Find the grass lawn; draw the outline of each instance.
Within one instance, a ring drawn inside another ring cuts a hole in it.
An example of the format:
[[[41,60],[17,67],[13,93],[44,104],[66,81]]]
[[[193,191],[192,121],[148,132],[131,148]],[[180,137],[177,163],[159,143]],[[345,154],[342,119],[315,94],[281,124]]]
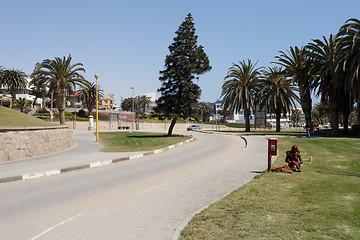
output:
[[[245,134],[252,135],[250,134],[263,135],[281,135],[300,136],[298,135],[306,136],[306,130],[282,130],[279,132],[274,131],[276,130],[251,130],[250,132],[240,131],[242,130],[236,131],[231,131],[233,130],[225,131],[227,130],[221,132],[229,132]]]
[[[214,204],[196,216],[187,226],[182,233],[181,239],[360,239],[360,139],[355,139],[293,138],[289,137],[279,138],[279,150],[280,156],[272,167],[284,166],[285,151],[290,149],[293,144],[298,145],[304,161],[302,173],[264,173],[254,179],[222,200]],[[313,162],[308,162],[309,156],[313,156]]]
[[[189,136],[175,135],[169,137],[166,135],[157,133],[137,132],[131,132],[133,133],[125,132],[99,132],[99,139],[100,143],[105,147],[99,151],[106,152],[124,152],[145,151],[149,151],[161,148],[180,142],[184,141],[192,137]]]
[[[53,123],[42,120],[35,117],[33,117],[24,113],[19,112],[2,106],[0,106],[0,126],[5,127],[14,126],[18,127],[29,126],[50,126],[59,125],[54,123]]]

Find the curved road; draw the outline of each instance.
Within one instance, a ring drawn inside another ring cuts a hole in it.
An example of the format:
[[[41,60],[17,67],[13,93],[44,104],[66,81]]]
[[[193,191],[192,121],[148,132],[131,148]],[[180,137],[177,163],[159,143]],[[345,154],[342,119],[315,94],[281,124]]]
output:
[[[153,155],[95,169],[90,169],[27,181],[13,182],[0,185],[0,239],[25,239],[29,240],[46,239],[171,239],[175,230],[184,224],[194,212],[220,199],[253,178],[257,174],[266,168],[266,139],[262,137],[247,137],[249,146],[245,149],[243,140],[237,136],[213,135],[194,133],[196,141],[157,155]]]

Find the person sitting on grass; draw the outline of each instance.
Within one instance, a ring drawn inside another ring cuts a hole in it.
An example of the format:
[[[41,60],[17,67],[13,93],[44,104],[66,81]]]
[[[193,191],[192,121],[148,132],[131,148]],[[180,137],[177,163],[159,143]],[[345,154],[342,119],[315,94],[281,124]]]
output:
[[[287,151],[286,154],[285,162],[289,164],[288,165],[291,169],[293,171],[302,172],[301,166],[300,166],[303,162],[301,158],[300,152],[297,145],[293,145],[290,151]]]

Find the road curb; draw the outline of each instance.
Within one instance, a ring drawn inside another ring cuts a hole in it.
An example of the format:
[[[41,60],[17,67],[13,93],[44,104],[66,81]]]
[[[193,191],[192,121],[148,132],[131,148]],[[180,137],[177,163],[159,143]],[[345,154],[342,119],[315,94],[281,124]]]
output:
[[[193,137],[185,141],[178,143],[162,148],[140,154],[137,154],[126,157],[119,158],[111,160],[99,161],[87,164],[82,165],[63,168],[59,169],[55,169],[24,174],[10,177],[0,178],[0,183],[4,183],[16,181],[26,180],[30,180],[43,177],[46,177],[59,174],[64,173],[81,170],[89,168],[96,168],[119,162],[130,160],[143,157],[148,155],[157,154],[171,149],[193,141],[194,139]]]

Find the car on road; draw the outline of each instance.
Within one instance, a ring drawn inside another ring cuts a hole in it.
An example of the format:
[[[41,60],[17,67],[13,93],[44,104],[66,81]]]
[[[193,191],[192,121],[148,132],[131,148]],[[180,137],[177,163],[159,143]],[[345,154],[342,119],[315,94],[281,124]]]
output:
[[[200,130],[201,130],[201,127],[198,125],[192,125],[188,127],[187,130],[187,131]]]

